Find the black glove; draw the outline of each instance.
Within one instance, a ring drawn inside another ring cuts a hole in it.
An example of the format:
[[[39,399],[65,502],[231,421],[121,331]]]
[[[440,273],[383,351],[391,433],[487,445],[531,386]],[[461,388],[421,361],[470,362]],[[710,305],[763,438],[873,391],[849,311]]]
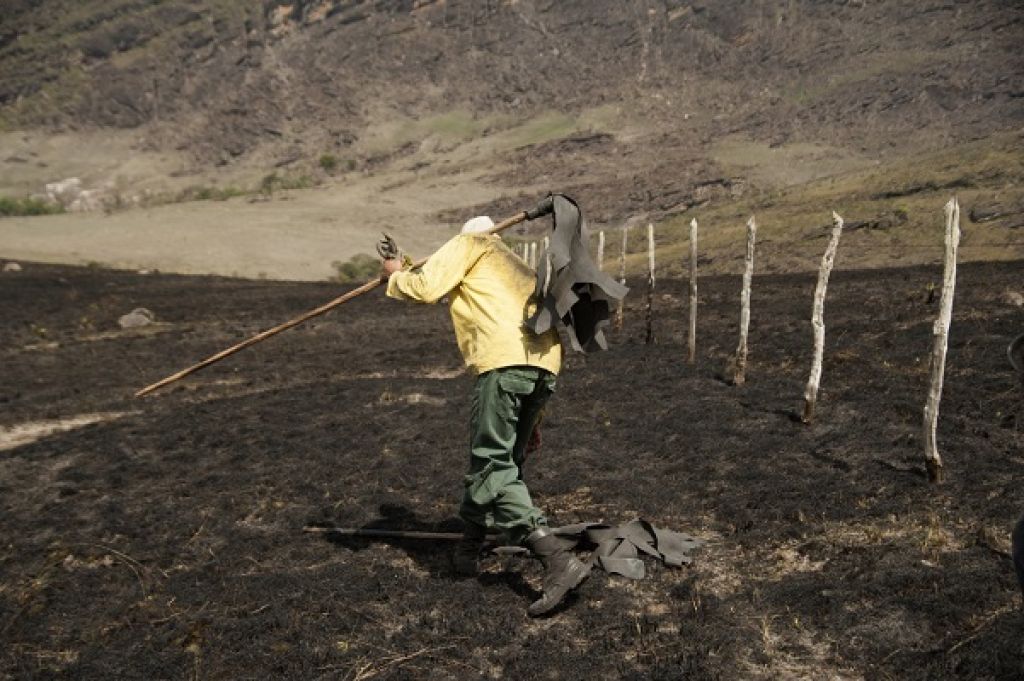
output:
[[[533,209],[527,212],[526,216],[527,220],[534,220],[538,218],[543,217],[553,212],[554,207],[553,200],[553,195],[548,195]]]
[[[379,256],[384,260],[397,259],[401,259],[402,254],[393,237],[386,232],[382,232],[383,238],[377,244],[376,249]]]

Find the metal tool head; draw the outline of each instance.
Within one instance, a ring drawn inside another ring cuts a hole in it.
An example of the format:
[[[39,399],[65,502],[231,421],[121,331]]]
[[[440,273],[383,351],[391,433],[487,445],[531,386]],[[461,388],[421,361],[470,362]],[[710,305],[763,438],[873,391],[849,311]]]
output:
[[[386,232],[382,232],[383,238],[378,241],[376,248],[378,254],[381,258],[386,260],[395,259],[400,259],[402,255],[401,251],[393,237]]]

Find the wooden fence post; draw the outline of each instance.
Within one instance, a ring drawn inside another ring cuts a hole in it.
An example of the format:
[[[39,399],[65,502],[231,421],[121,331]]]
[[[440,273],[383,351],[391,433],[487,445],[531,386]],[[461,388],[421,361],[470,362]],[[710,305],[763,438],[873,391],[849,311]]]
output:
[[[627,223],[622,229],[622,246],[620,254],[620,263],[619,282],[624,286],[626,282],[626,260],[628,232],[629,228]],[[617,331],[622,330],[624,319],[624,299],[620,298],[618,302],[613,328]]]
[[[744,385],[748,348],[747,343],[750,315],[750,293],[754,261],[754,254],[756,235],[756,222],[753,216],[747,222],[747,245],[741,297],[740,337],[734,360],[734,369],[733,384],[738,385]]]
[[[598,269],[603,271],[603,266],[605,246],[605,234],[604,230],[600,230],[598,234],[598,241],[596,262]]]
[[[543,253],[545,272],[544,280],[546,283],[546,287],[550,287],[551,283],[552,265],[550,250],[550,240],[548,236],[545,236],[543,240]],[[547,294],[547,290],[543,291],[545,297]]]
[[[829,277],[832,269],[844,223],[843,219],[834,210],[832,214],[833,226],[831,236],[820,265],[812,308],[813,350],[812,368],[805,391],[802,421],[808,424],[813,420],[822,371],[825,329],[823,319],[823,309]]]
[[[930,384],[928,396],[923,412],[923,424],[926,468],[929,480],[934,483],[941,483],[944,477],[943,464],[936,444],[938,414],[944,376],[944,371],[956,278],[957,254],[960,237],[959,215],[960,211],[958,202],[954,196],[945,206],[946,221],[945,230],[945,256],[942,291],[940,302],[940,313],[933,326],[933,346],[930,362]]]
[[[688,363],[691,365],[695,364],[696,356],[696,330],[697,308],[697,277],[696,273],[697,261],[697,222],[695,218],[690,222],[690,266],[689,289],[689,323],[688,346]]]
[[[649,223],[647,232],[648,238],[648,252],[649,266],[647,284],[646,315],[646,326],[645,343],[650,344],[654,343],[653,323],[653,302],[655,283],[655,255],[654,232],[653,223]]]
[[[528,263],[532,269],[536,269],[537,263],[537,245],[536,241],[532,241],[529,245],[529,254]]]

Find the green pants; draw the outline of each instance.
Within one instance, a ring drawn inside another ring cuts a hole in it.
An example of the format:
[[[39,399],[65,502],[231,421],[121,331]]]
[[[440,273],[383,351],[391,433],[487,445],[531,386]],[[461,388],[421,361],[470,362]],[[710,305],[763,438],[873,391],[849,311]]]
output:
[[[524,462],[526,446],[544,405],[555,390],[555,376],[546,370],[528,366],[513,366],[489,371],[478,376],[472,398],[470,429],[470,465],[465,480],[465,492],[460,511],[463,520],[477,525],[496,528],[505,533],[511,543],[519,544],[536,528],[548,524],[543,513],[533,505],[529,492],[523,480],[521,467]]]

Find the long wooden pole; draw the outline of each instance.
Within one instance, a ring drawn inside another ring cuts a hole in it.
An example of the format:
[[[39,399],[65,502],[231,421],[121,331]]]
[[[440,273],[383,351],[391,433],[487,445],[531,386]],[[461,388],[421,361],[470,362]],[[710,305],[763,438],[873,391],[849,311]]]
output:
[[[367,282],[359,287],[325,304],[291,320],[260,333],[169,376],[136,392],[134,397],[140,397],[187,376],[261,341],[300,324],[314,317],[321,315],[350,300],[374,289],[382,284],[381,278]]]
[[[356,528],[334,527],[307,526],[303,528],[303,532],[315,534],[329,534],[339,536],[345,536],[369,538],[403,539],[438,540],[445,541],[461,541],[465,536],[460,532],[456,533],[442,532],[390,530],[370,528]],[[500,535],[492,534],[487,537],[496,540]]]
[[[930,383],[928,396],[923,412],[923,429],[926,466],[929,480],[934,483],[942,482],[944,475],[942,460],[937,448],[937,428],[938,414],[944,378],[944,371],[956,279],[957,255],[960,234],[958,201],[954,197],[945,206],[946,221],[945,230],[945,257],[942,292],[940,303],[940,313],[933,326],[933,346],[930,362]]]
[[[802,421],[808,424],[813,420],[822,371],[825,329],[823,319],[824,302],[829,278],[832,269],[844,223],[842,218],[836,213],[832,212],[833,226],[831,237],[821,261],[812,307],[813,351],[812,368],[805,391]]]
[[[191,366],[137,391],[133,396],[141,397],[204,368],[261,341],[323,314],[383,284],[385,280],[379,276],[325,304],[277,326],[259,333],[248,339],[215,354]],[[523,211],[505,220],[491,228],[488,233],[497,233],[527,219],[527,213]],[[420,267],[427,262],[427,257],[414,264],[414,267]]]

